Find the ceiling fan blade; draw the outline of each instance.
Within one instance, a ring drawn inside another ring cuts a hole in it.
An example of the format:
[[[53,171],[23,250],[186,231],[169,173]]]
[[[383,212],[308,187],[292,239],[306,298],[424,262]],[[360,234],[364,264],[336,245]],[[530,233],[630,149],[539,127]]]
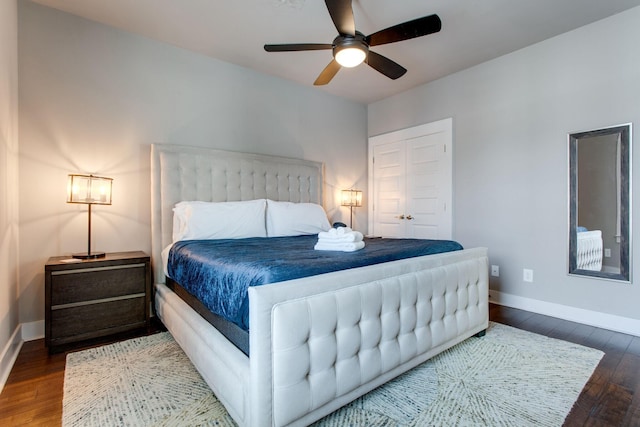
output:
[[[406,69],[395,62],[383,56],[372,51],[369,51],[365,62],[370,66],[379,72],[392,79],[396,79],[404,75],[407,71]]]
[[[369,46],[374,46],[391,43],[423,36],[441,31],[442,24],[440,18],[434,14],[432,15],[405,22],[374,33],[366,37],[365,39]]]
[[[325,85],[329,83],[341,68],[341,67],[334,58],[325,68],[320,74],[314,83],[314,85]]]
[[[270,52],[281,52],[300,51],[323,50],[331,49],[333,48],[332,44],[323,44],[304,43],[300,44],[265,44],[264,47],[265,51]]]
[[[336,28],[341,35],[348,35],[355,36],[355,21],[352,8],[352,0],[325,0],[326,5],[333,22]]]

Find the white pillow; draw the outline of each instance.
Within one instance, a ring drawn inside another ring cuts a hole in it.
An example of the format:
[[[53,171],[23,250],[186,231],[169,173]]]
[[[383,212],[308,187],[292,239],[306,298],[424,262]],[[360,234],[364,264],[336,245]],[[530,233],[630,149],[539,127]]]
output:
[[[312,234],[317,234],[322,231],[326,231],[331,228],[325,212],[321,205],[310,203],[303,203],[281,202],[271,200],[267,200],[267,206],[266,225],[268,237],[292,236]]]
[[[232,202],[210,202],[194,201],[177,203],[174,208],[173,229],[173,242],[184,240],[217,239],[233,239],[255,237],[266,237],[265,217],[266,199]]]

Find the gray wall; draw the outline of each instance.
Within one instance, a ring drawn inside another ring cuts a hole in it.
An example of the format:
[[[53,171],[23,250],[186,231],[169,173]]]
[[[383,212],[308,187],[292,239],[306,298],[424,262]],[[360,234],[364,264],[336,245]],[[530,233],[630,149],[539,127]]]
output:
[[[11,337],[18,329],[18,271],[17,267],[18,235],[18,86],[17,0],[2,0],[0,4],[0,389],[11,367],[9,363],[17,348]]]
[[[327,206],[332,221],[348,218],[348,210],[339,207],[339,189],[357,187],[366,192],[366,137],[450,117],[454,118],[454,235],[466,246],[489,246],[492,263],[501,266],[501,278],[492,280],[491,289],[519,296],[638,319],[639,287],[567,276],[567,133],[633,121],[640,116],[640,54],[635,43],[640,37],[640,9],[635,9],[369,106],[349,102],[313,90],[27,2],[19,2],[19,163],[0,175],[0,186],[8,189],[1,200],[14,207],[19,194],[19,261],[5,256],[18,247],[14,240],[0,249],[1,262],[19,263],[19,284],[10,268],[0,276],[1,303],[0,308],[0,344],[7,329],[12,329],[18,312],[13,302],[19,294],[19,322],[43,320],[43,265],[50,256],[86,250],[86,209],[65,203],[66,174],[74,172],[95,172],[114,178],[114,205],[94,209],[94,248],[110,251],[150,249],[149,143],[174,143],[297,157],[326,162]],[[0,108],[10,111],[9,122],[0,121],[3,133],[17,122],[16,103],[2,99]],[[366,207],[356,210],[355,227],[366,230]],[[0,148],[0,154],[11,155],[18,138],[14,136]],[[10,14],[2,14],[1,31],[15,31]],[[12,58],[12,44],[2,37],[0,56]],[[2,68],[0,79],[14,89],[16,78]],[[522,268],[534,269],[534,283],[522,283]],[[0,219],[0,230],[6,235],[11,220]],[[2,3],[9,11],[16,2]],[[640,275],[637,261],[632,268]]]
[[[626,12],[373,104],[368,107],[368,135],[372,136],[453,116],[454,131],[454,236],[466,246],[487,246],[490,251],[490,263],[500,265],[500,278],[491,280],[491,289],[516,296],[640,320],[640,286],[633,285],[567,276],[567,230],[568,226],[567,175],[567,133],[637,121],[640,116],[640,50],[637,45],[640,35],[640,7]],[[534,283],[525,283],[522,279],[522,268],[534,269]],[[640,198],[635,197],[633,212],[635,225],[640,224],[638,204]],[[640,161],[635,152],[633,177],[640,177]],[[640,276],[640,262],[634,257],[634,277]],[[633,253],[637,253],[638,232],[635,232]],[[636,123],[634,138],[637,142],[640,123]]]
[[[67,173],[90,172],[114,178],[112,206],[99,206],[93,209],[93,248],[107,251],[150,250],[150,143],[165,143],[213,147],[221,149],[287,156],[325,162],[325,205],[332,220],[348,219],[348,209],[339,207],[339,190],[353,186],[366,191],[366,106],[328,95],[321,92],[105,26],[28,2],[20,2],[19,14],[20,142],[20,322],[34,322],[44,318],[43,266],[48,257],[86,250],[87,232],[86,207],[65,203]],[[366,209],[361,209],[354,220],[356,225],[367,224]]]

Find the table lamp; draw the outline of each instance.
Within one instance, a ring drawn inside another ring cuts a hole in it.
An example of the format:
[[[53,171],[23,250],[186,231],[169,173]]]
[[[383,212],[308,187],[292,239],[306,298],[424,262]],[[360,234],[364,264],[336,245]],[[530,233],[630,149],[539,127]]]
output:
[[[362,207],[362,191],[358,190],[348,189],[350,190],[342,190],[342,198],[341,205],[350,207],[350,228],[352,228],[353,211],[353,207]]]
[[[91,212],[93,204],[108,205],[112,205],[112,183],[113,179],[109,178],[90,175],[70,174],[68,178],[67,203],[88,204],[88,241],[86,253],[77,253],[72,255],[73,258],[88,259],[105,257],[105,252],[91,252]]]

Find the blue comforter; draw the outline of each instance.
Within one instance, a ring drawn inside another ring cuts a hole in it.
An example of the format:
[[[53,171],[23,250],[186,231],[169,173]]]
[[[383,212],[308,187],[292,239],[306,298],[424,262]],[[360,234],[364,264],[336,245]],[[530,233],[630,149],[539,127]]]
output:
[[[249,327],[249,317],[248,286],[256,286],[407,258],[452,251],[461,250],[462,246],[457,242],[445,240],[395,239],[365,238],[365,249],[354,252],[317,251],[313,249],[317,239],[316,234],[307,236],[216,240],[195,240],[176,242],[170,250],[167,269],[168,275],[204,304],[211,311],[233,322],[246,331]]]

